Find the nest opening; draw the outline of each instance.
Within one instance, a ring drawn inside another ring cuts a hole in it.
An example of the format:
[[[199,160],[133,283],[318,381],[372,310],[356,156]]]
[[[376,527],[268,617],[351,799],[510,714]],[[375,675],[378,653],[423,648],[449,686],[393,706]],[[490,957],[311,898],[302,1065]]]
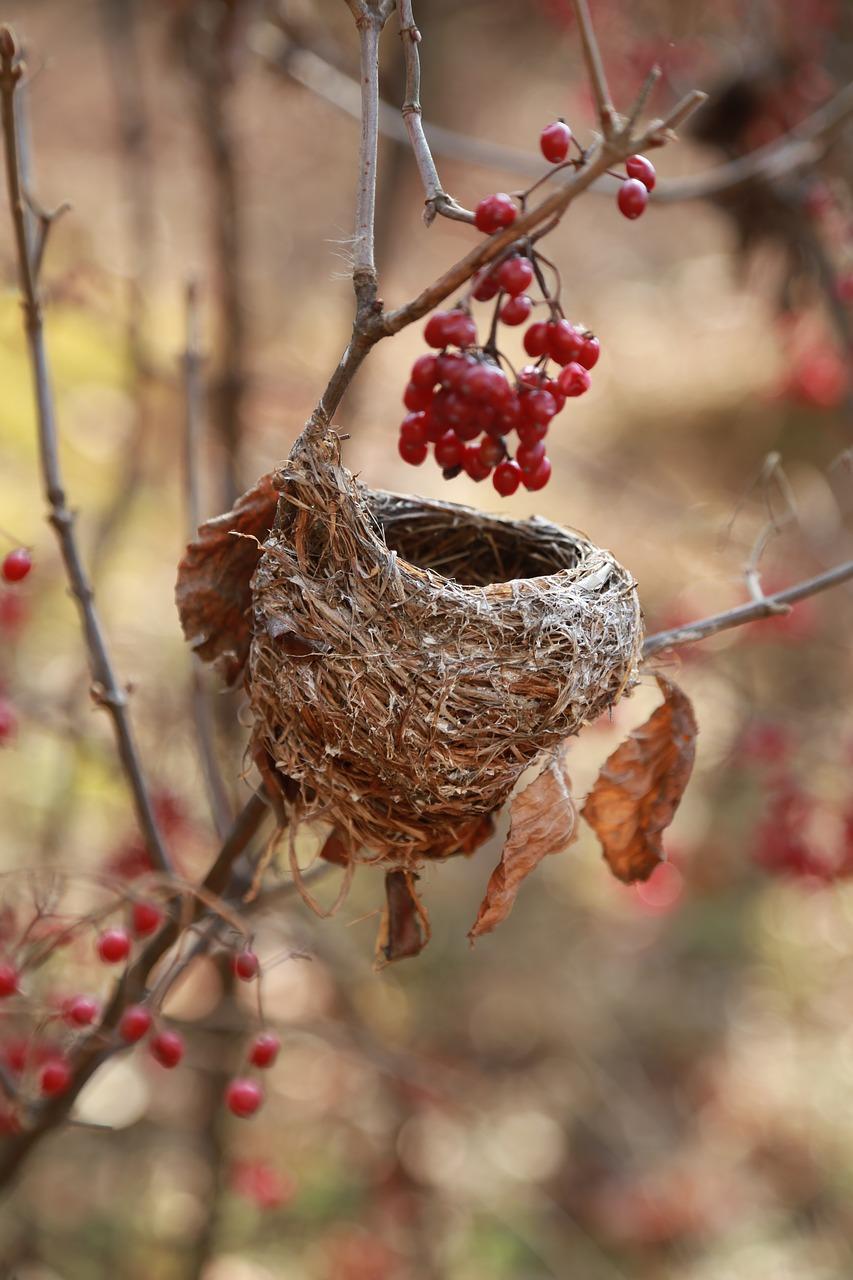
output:
[[[393,503],[377,493],[373,514],[382,531],[386,546],[409,564],[434,572],[463,586],[483,587],[493,584],[546,577],[562,570],[575,569],[581,561],[582,550],[575,538],[555,536],[555,526],[548,526],[546,538],[535,521],[521,523],[477,513],[476,518],[464,509],[412,502],[396,497]]]

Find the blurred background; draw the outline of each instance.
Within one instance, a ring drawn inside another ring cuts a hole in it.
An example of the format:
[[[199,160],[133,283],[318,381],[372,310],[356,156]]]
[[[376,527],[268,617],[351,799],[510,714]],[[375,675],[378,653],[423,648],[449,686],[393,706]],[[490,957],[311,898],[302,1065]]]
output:
[[[694,701],[701,730],[695,775],[668,839],[669,860],[646,885],[628,889],[610,878],[591,832],[525,883],[510,921],[470,950],[466,938],[499,846],[425,870],[421,884],[434,935],[421,957],[373,972],[382,873],[363,869],[336,917],[321,921],[286,888],[256,920],[267,1020],[284,1038],[263,1113],[251,1123],[225,1116],[218,1100],[256,1022],[256,1004],[206,958],[190,966],[166,1011],[189,1039],[187,1062],[167,1076],[142,1053],[113,1060],[86,1088],[71,1125],[39,1146],[0,1215],[0,1273],[24,1280],[80,1280],[97,1275],[174,1280],[720,1280],[848,1280],[853,1271],[853,841],[850,586],[664,659]],[[52,234],[45,266],[47,324],[69,492],[120,672],[133,686],[133,709],[163,824],[189,877],[206,868],[216,844],[189,713],[193,675],[173,604],[175,568],[187,537],[183,376],[186,283],[198,283],[206,432],[196,460],[205,518],[285,457],[338,359],[352,321],[348,260],[357,156],[357,46],[351,16],[340,0],[0,0],[27,53],[31,184],[43,205],[72,204]],[[805,165],[716,193],[704,179],[719,166],[780,138],[847,87],[853,71],[853,10],[841,0],[598,0],[592,5],[618,106],[627,108],[654,60],[665,72],[650,109],[659,113],[692,86],[713,95],[679,144],[656,155],[662,195],[636,224],[623,220],[610,187],[577,201],[545,249],[561,270],[567,313],[599,334],[603,353],[590,390],[554,426],[550,486],[506,500],[462,476],[448,485],[432,462],[413,472],[395,452],[402,390],[422,342],[420,325],[377,347],[341,405],[347,462],[369,485],[439,496],[523,516],[534,509],[607,545],[637,577],[650,631],[715,612],[746,599],[743,570],[758,539],[773,526],[760,566],[765,588],[778,588],[851,556],[853,396],[849,360],[853,264],[852,153],[842,130]],[[27,583],[0,591],[0,697],[16,723],[0,749],[2,937],[47,893],[67,912],[96,910],[105,883],[148,870],[104,718],[91,709],[84,651],[39,491],[31,394],[5,199],[0,224],[0,525],[36,559]],[[540,170],[538,132],[560,115],[587,141],[594,123],[568,0],[421,0],[422,104],[445,188],[469,207],[490,191],[523,188]],[[380,294],[393,306],[410,297],[477,242],[470,226],[421,220],[423,196],[394,111],[404,93],[395,17],[383,37],[384,121],[378,200]],[[659,700],[652,676],[572,747],[569,766],[582,796],[607,755]],[[244,706],[205,677],[231,805],[246,801]],[[107,988],[84,936],[44,968],[40,998]],[[9,1070],[27,1027],[15,1011],[0,1021],[0,1051]]]

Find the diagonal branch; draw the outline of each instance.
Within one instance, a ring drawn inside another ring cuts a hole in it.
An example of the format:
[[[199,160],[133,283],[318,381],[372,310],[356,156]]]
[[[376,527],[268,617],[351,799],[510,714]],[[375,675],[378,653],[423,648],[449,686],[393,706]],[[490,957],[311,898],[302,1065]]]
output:
[[[5,150],[7,187],[17,252],[19,281],[36,402],[39,446],[43,486],[49,507],[49,520],[56,533],[68,580],[81,617],[92,680],[92,694],[97,705],[104,707],[112,720],[119,757],[130,787],[139,825],[158,869],[171,871],[171,861],[156,820],[129,717],[126,691],[118,684],[94,602],[93,589],[81,559],[74,526],[74,514],[68,508],[59,460],[58,439],[43,329],[41,303],[33,253],[26,221],[26,199],[21,179],[15,94],[23,70],[17,61],[15,40],[10,29],[0,27],[0,102]]]
[[[776,615],[799,601],[853,579],[853,561],[848,561],[822,574],[758,600],[738,606],[725,612],[667,631],[655,633],[646,638],[642,656],[646,659],[663,650],[702,640],[719,632]]]
[[[619,119],[612,102],[598,42],[593,26],[587,0],[572,0],[575,15],[581,40],[584,57],[602,132],[605,139],[609,140],[616,135],[619,125]]]

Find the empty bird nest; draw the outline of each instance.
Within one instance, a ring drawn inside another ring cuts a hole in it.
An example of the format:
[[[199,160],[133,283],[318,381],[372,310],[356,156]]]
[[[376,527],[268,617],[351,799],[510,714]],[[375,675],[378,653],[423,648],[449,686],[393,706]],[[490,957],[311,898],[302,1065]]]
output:
[[[581,535],[538,518],[512,521],[457,505],[369,490],[341,466],[339,438],[329,429],[310,424],[281,469],[265,478],[228,513],[203,525],[180,566],[177,599],[185,636],[201,658],[218,663],[231,683],[243,676],[252,711],[252,754],[292,831],[305,822],[329,824],[342,861],[379,863],[412,883],[413,872],[425,862],[471,851],[488,838],[494,817],[529,766],[551,767],[563,742],[612,705],[635,681],[643,628],[634,579],[612,556]]]

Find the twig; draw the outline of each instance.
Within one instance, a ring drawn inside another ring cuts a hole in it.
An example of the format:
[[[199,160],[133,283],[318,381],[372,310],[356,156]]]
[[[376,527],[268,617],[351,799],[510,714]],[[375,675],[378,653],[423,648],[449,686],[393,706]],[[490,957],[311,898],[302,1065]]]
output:
[[[186,347],[184,357],[185,417],[184,466],[188,538],[193,539],[201,521],[200,481],[198,463],[202,444],[203,424],[203,390],[201,376],[202,362],[199,335],[198,292],[195,282],[189,282],[186,291]],[[209,804],[216,831],[223,839],[231,822],[230,804],[217,759],[215,746],[216,727],[199,658],[191,654],[191,687],[190,696],[197,748]]]
[[[420,59],[418,46],[421,41],[421,34],[415,23],[411,0],[399,0],[399,26],[406,71],[405,100],[402,107],[403,120],[426,195],[424,220],[429,226],[437,214],[455,220],[470,223],[474,222],[474,214],[461,206],[444,191],[424,131],[420,98]]]
[[[616,135],[619,124],[619,118],[613,106],[600,51],[589,11],[587,0],[572,0],[573,7],[580,35],[584,57],[600,124],[604,138],[609,141]]]
[[[772,616],[801,600],[853,579],[853,561],[848,561],[824,573],[761,599],[671,630],[655,633],[646,638],[643,649],[643,657],[647,659],[662,650],[702,640],[719,632]]]
[[[80,612],[93,682],[92,691],[96,704],[105,708],[112,719],[119,756],[129,783],[139,824],[156,865],[162,870],[171,871],[171,861],[157,824],[130,721],[126,693],[118,684],[94,602],[93,591],[81,560],[75,532],[73,513],[68,509],[59,459],[57,432],[43,329],[40,294],[27,233],[18,152],[15,93],[22,69],[16,62],[16,44],[10,28],[0,29],[0,88],[8,195],[17,251],[19,281],[25,317],[25,327],[36,398],[39,449],[43,486],[50,511],[49,520],[56,533],[69,582]]]
[[[355,223],[353,242],[353,284],[359,316],[369,311],[376,299],[377,281],[374,252],[374,234],[377,154],[378,150],[378,108],[379,94],[378,79],[379,43],[384,20],[369,5],[352,5],[359,33],[361,80],[361,129]]]

